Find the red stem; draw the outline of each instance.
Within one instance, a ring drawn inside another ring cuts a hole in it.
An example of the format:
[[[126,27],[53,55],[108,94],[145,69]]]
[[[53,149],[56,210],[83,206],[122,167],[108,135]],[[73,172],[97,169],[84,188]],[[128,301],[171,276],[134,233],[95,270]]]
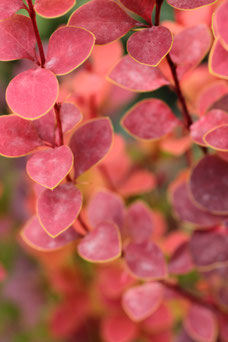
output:
[[[33,6],[32,0],[27,0],[27,1],[29,8],[28,12],[31,19],[34,31],[36,38],[39,51],[40,57],[41,67],[43,68],[45,64],[45,56],[41,39],[38,28],[36,18],[36,13]]]
[[[60,105],[58,105],[57,102],[54,106],[55,113],[56,117],[57,125],[59,136],[59,146],[63,145],[64,144],[63,133],[62,128],[62,124],[60,116]]]

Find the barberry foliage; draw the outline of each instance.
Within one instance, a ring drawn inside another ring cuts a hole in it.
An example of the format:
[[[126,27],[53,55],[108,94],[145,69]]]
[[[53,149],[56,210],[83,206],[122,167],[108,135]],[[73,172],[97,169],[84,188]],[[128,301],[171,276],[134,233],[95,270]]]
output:
[[[98,342],[228,342],[228,55],[228,0],[106,0],[87,0],[76,4],[76,0],[0,0],[0,61],[13,66],[12,77],[6,86],[0,119],[0,153],[3,157],[14,158],[23,157],[21,162],[11,163],[16,169],[25,166],[17,175],[18,183],[12,182],[11,210],[4,209],[0,220],[0,237],[20,250],[11,270],[4,257],[0,262],[0,279],[4,296],[16,302],[23,313],[25,330],[33,318],[32,325],[42,324],[47,330],[43,337],[35,330],[28,338],[33,341]],[[33,282],[28,277],[28,264],[45,283],[49,297],[57,296],[56,300],[40,298]],[[52,19],[56,27],[42,39],[40,20],[47,23]],[[12,334],[7,325],[3,327],[4,342],[11,341]],[[6,198],[7,187],[2,180],[0,191],[2,203]],[[10,231],[13,214],[22,227]],[[169,9],[173,14],[173,20],[165,20],[165,12]],[[22,250],[37,260],[35,267]]]

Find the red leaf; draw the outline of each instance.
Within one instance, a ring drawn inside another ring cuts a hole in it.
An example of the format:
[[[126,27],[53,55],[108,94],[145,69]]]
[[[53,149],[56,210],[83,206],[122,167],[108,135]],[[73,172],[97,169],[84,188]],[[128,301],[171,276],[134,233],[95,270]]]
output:
[[[0,11],[0,20],[6,19],[15,13],[23,7],[23,3],[22,0],[10,0],[12,1],[6,0],[1,0]]]
[[[140,201],[136,201],[128,208],[126,216],[125,225],[125,233],[132,241],[140,243],[143,242],[147,241],[151,238],[153,231],[154,226],[152,216],[152,214],[149,209],[144,202]]]
[[[228,112],[228,94],[225,95],[221,97],[215,102],[213,104],[211,107],[211,109],[218,109]]]
[[[184,181],[179,185],[175,189],[172,194],[172,205],[175,212],[181,220],[203,227],[210,227],[219,223],[226,218],[223,216],[214,215],[209,212],[200,209],[193,201],[191,197],[190,191],[189,191],[187,182]]]
[[[219,39],[223,46],[227,49],[228,47],[228,25],[227,21],[228,13],[228,2],[226,1],[224,2],[221,3],[221,4],[216,10],[213,17],[213,24],[216,28],[216,35]]]
[[[208,64],[209,68],[209,71],[215,76],[220,77],[218,78],[228,79],[228,52],[222,45],[218,39],[217,38],[214,42],[210,52]]]
[[[144,29],[134,33],[129,39],[127,43],[127,49],[130,56],[138,62],[146,65],[153,66],[157,66],[161,61],[169,52],[172,46],[173,40],[171,32],[165,27],[159,26],[154,26],[148,29]]]
[[[85,28],[95,34],[96,40],[96,44],[106,44],[111,42],[120,38],[128,32],[131,28],[135,26],[137,22],[126,14],[121,8],[118,4],[113,1],[109,0],[94,0],[82,6],[73,13],[69,20],[68,24],[71,25]]]
[[[228,152],[228,124],[224,125],[222,125],[214,128],[205,134],[204,139],[205,143],[210,147],[216,150],[227,152]]]
[[[194,341],[201,342],[212,342],[216,341],[218,333],[217,328],[217,324],[216,319],[213,313],[213,312],[206,308],[198,305],[197,304],[193,304],[190,308],[184,323],[187,333],[192,337]]]
[[[61,16],[68,12],[74,5],[75,4],[75,0],[36,0],[35,3],[34,8],[37,13],[41,16],[49,18],[52,18]]]
[[[151,140],[159,139],[166,135],[166,134],[170,132],[178,125],[179,121],[174,115],[171,110],[163,101],[156,99],[147,99],[139,102],[128,111],[125,115],[122,120],[122,124],[124,128],[128,131],[128,133],[140,139]]]
[[[48,70],[49,69],[58,75],[62,75],[66,74],[70,72],[81,65],[90,55],[92,51],[95,41],[94,35],[85,29],[71,26],[66,26],[58,29],[53,33],[49,40],[47,55],[45,66]]]
[[[174,318],[172,313],[168,306],[162,303],[157,310],[144,321],[142,323],[142,327],[148,332],[153,334],[161,332],[169,329],[172,328]]]
[[[228,162],[219,158],[217,155],[207,155],[199,161],[192,171],[190,179],[190,190],[195,200],[201,207],[214,213],[221,214],[228,214],[228,185],[227,181],[228,167]]]
[[[120,183],[118,186],[118,191],[122,196],[127,197],[143,193],[150,191],[155,188],[156,182],[155,176],[153,175],[151,171],[143,170],[136,170],[129,175],[125,181],[126,182],[122,182],[120,179]]]
[[[138,278],[152,280],[165,278],[167,274],[166,263],[162,252],[158,246],[149,240],[148,242],[138,243],[131,243],[125,248],[124,253],[126,263],[131,273]]]
[[[36,68],[38,69],[25,71],[21,73],[11,80],[7,88],[6,93],[6,99],[9,106],[13,112],[22,117],[26,119],[36,119],[48,113],[55,103],[57,99],[59,88],[58,82],[55,76],[51,71],[42,68]]]
[[[188,242],[183,242],[174,252],[170,259],[168,267],[169,273],[177,275],[181,275],[186,274],[190,272],[194,269],[194,266],[190,252],[189,246]]]
[[[80,191],[71,183],[67,183],[57,187],[56,189],[52,190],[47,189],[43,191],[38,199],[37,208],[37,213],[41,224],[47,233],[52,237],[56,237],[61,234],[73,224],[77,217],[80,211],[82,203],[82,197]]]
[[[216,127],[223,124],[228,124],[228,115],[227,113],[223,111],[218,109],[214,109],[201,118],[190,126],[190,133],[193,140],[198,144],[203,146],[207,146],[203,140],[204,135],[208,132],[215,127]]]
[[[60,112],[60,116],[62,124],[62,129],[63,133],[66,133],[72,130],[82,119],[82,115],[79,109],[75,104],[69,102],[65,102],[61,105]]]
[[[65,232],[56,238],[54,239],[49,236],[40,225],[38,218],[35,216],[29,220],[22,230],[21,232],[21,236],[25,243],[37,250],[44,251],[44,252],[53,251],[61,248],[77,240],[79,236],[77,232],[72,228],[70,228]]]
[[[137,14],[146,20],[147,22],[151,24],[152,20],[151,19],[154,6],[155,6],[156,0],[119,0],[127,9]]]
[[[33,30],[32,23],[30,19],[22,15],[15,15],[5,20],[0,21],[0,61],[7,61],[25,58],[29,59],[34,60],[35,56],[34,52],[36,40]]]
[[[70,142],[70,147],[73,153],[75,162],[75,178],[76,178],[93,166],[102,160],[109,150],[111,146],[113,138],[113,131],[110,120],[107,118],[101,118],[97,119],[88,121],[77,129],[73,135]]]
[[[193,234],[190,241],[190,249],[193,261],[197,267],[205,270],[217,267],[224,264],[228,261],[228,236],[219,231],[213,230],[214,231],[202,232],[198,231]]]
[[[116,313],[112,314],[109,316],[105,315],[102,321],[101,326],[101,334],[105,342],[132,342],[137,336],[137,328],[135,324],[124,314],[121,311],[120,313]]]
[[[83,239],[78,246],[78,252],[80,256],[88,261],[93,262],[109,262],[116,259],[120,256],[121,252],[121,244],[120,235],[118,229],[116,225],[110,222],[102,222],[97,225],[95,229],[88,234]]]
[[[108,80],[109,80],[118,86],[122,87],[128,90],[139,92],[149,92],[157,89],[165,85],[169,84],[168,80],[167,80],[158,68],[149,66],[143,65],[135,61],[128,56],[124,56],[114,67],[108,76]]]
[[[124,204],[122,198],[114,193],[107,191],[100,191],[95,194],[91,199],[87,208],[87,213],[90,224],[94,227],[103,222],[106,221],[112,222],[116,224],[121,228],[123,226],[124,212]]]
[[[53,109],[50,111],[45,115],[40,118],[33,121],[33,125],[34,125],[38,133],[39,137],[43,140],[52,144],[53,145],[55,145],[55,123],[56,125],[55,118],[55,114]]]
[[[18,117],[15,115],[4,115],[0,117],[0,137],[1,135],[0,144],[0,154],[7,157],[18,157],[23,156],[30,153],[43,144],[38,135],[36,130],[31,122]]]
[[[208,5],[210,5],[216,2],[218,0],[167,0],[168,3],[172,6],[178,9],[185,9],[189,10],[199,8]]]
[[[211,47],[212,40],[212,36],[210,31],[207,25],[202,24],[200,25],[194,26],[187,28],[183,30],[179,33],[175,35],[173,45],[171,50],[170,55],[174,63],[178,65],[177,69],[178,75],[181,78],[185,72],[192,68],[197,66],[206,55]]]
[[[73,156],[71,151],[68,146],[61,146],[53,149],[49,149],[37,153],[32,156],[27,163],[26,169],[29,176],[36,182],[45,187],[50,189],[54,189],[66,176],[70,171],[73,165]]]
[[[153,282],[155,283],[146,283],[142,285],[136,286],[129,289],[125,292],[122,298],[122,304],[125,311],[128,315],[133,321],[139,321],[143,320],[149,316],[158,309],[159,305],[160,305],[163,298],[163,289],[161,284]]]

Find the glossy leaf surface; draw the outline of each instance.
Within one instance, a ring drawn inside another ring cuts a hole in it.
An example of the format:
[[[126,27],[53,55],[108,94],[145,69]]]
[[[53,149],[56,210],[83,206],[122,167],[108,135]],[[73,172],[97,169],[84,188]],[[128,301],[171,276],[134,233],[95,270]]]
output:
[[[202,207],[212,212],[221,214],[228,213],[228,187],[227,180],[228,166],[228,162],[220,158],[216,155],[207,155],[199,161],[192,171],[190,179],[190,190],[195,201]]]
[[[99,162],[108,152],[111,146],[113,137],[113,131],[110,120],[107,118],[101,118],[99,119],[91,120],[87,122],[77,129],[71,139],[70,143],[70,147],[73,153],[75,162],[75,178],[77,177]]]
[[[100,191],[93,196],[90,201],[87,209],[87,213],[88,219],[91,225],[95,227],[101,223],[107,221],[115,223],[117,226],[122,227],[124,218],[124,204],[122,198],[115,194],[109,191]]]
[[[13,112],[22,117],[26,119],[36,119],[46,114],[54,105],[56,101],[58,94],[59,87],[58,82],[54,74],[50,71],[45,69],[37,68],[38,69],[25,71],[21,73],[11,80],[7,88],[6,93],[6,99],[9,106]]]
[[[128,315],[133,321],[140,321],[146,318],[156,311],[161,303],[163,296],[163,290],[162,286],[158,283],[154,282],[155,283],[146,283],[142,285],[136,286],[129,289],[125,292],[122,298],[122,305],[125,311]]]
[[[76,27],[70,26],[66,26],[56,30],[52,35],[49,40],[46,62],[45,67],[49,69],[58,75],[63,75],[70,72],[81,65],[90,55],[92,51],[95,41],[95,37],[91,33],[84,29]]]
[[[151,238],[154,226],[152,216],[152,214],[147,206],[141,201],[136,201],[138,202],[135,202],[128,208],[125,221],[125,232],[130,239],[134,241],[139,243],[147,241]]]
[[[36,0],[35,3],[34,7],[36,12],[41,16],[49,18],[58,17],[63,15],[69,11],[74,5],[75,4],[75,0]]]
[[[3,61],[17,60],[18,59],[27,58],[33,60],[35,57],[34,51],[36,42],[35,36],[33,30],[32,24],[30,19],[22,15],[15,15],[5,20],[0,20],[0,60]]]
[[[184,9],[189,10],[194,9],[208,5],[210,5],[216,2],[218,0],[167,0],[168,3],[172,6],[178,9]]]
[[[119,0],[127,9],[137,14],[143,18],[149,23],[151,23],[152,12],[156,2],[156,0]]]
[[[159,26],[153,26],[152,28],[146,29],[141,30],[133,34],[129,39],[127,43],[127,49],[130,56],[138,62],[146,65],[153,66],[157,66],[161,61],[169,52],[172,46],[173,41],[171,32],[165,27]]]
[[[127,33],[130,29],[134,27],[136,23],[136,21],[127,15],[121,8],[118,4],[111,0],[93,0],[77,9],[70,18],[69,25],[71,25],[86,28],[95,35],[96,39],[96,44],[106,44],[118,39]]]
[[[121,246],[120,235],[118,229],[116,225],[110,222],[100,222],[95,228],[95,229],[88,234],[83,239],[78,246],[78,252],[81,257],[91,262],[109,262],[119,257],[121,253]]]
[[[131,273],[138,278],[152,280],[158,279],[162,279],[166,277],[166,265],[164,257],[161,250],[157,245],[150,241],[149,242],[137,243],[131,243],[126,247],[124,251],[125,259],[127,265]]]
[[[73,224],[77,217],[80,211],[82,203],[82,197],[80,192],[72,183],[68,183],[59,186],[55,189],[53,191],[48,189],[42,192],[38,199],[37,208],[37,213],[41,224],[44,228],[47,233],[52,237],[56,237],[62,233]]]
[[[22,239],[30,246],[35,249],[46,252],[51,251],[59,249],[78,239],[78,233],[72,228],[70,228],[65,232],[56,238],[54,239],[49,236],[44,230],[40,224],[38,219],[35,215],[24,227],[21,232]]]
[[[124,56],[115,66],[109,74],[108,79],[113,82],[117,85],[124,88],[132,91],[141,92],[153,91],[165,85],[169,84],[168,80],[167,80],[158,68],[144,65],[137,62],[128,56]]]
[[[70,171],[73,165],[73,156],[71,151],[68,146],[61,146],[53,149],[49,149],[37,153],[32,156],[27,163],[26,169],[29,176],[36,182],[45,187],[50,189],[54,189],[66,176]]]
[[[178,124],[178,119],[174,115],[171,110],[163,101],[156,99],[151,99],[147,100],[144,100],[138,103],[132,108],[129,110],[122,120],[123,127],[131,134],[136,137],[141,139],[150,140],[160,139],[165,135],[173,130]]]
[[[15,115],[6,115],[0,117],[0,133],[1,137],[0,142],[0,154],[9,157],[19,157],[30,153],[37,148],[42,145],[42,141],[38,135],[37,132],[32,123],[19,117]]]
[[[212,311],[202,306],[196,304],[192,304],[190,308],[184,323],[187,332],[194,340],[202,342],[212,342],[216,340],[217,334],[217,324],[216,319]]]
[[[225,112],[221,110],[216,110],[214,109],[201,118],[190,126],[190,133],[193,140],[197,143],[203,146],[206,146],[205,142],[203,139],[206,133],[207,133],[212,129],[220,125],[224,124],[228,124],[228,114]]]

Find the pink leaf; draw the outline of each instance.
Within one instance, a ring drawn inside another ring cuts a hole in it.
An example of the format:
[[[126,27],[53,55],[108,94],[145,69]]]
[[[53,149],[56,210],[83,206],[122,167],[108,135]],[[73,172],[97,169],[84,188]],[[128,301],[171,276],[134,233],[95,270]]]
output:
[[[18,157],[23,156],[33,151],[37,148],[42,145],[42,141],[38,135],[37,132],[32,123],[19,117],[15,115],[5,115],[0,117],[0,137],[1,135],[0,144],[0,154],[9,157]]]
[[[138,62],[146,65],[153,66],[157,66],[161,61],[169,52],[172,46],[173,40],[171,32],[165,27],[159,26],[153,26],[152,28],[146,29],[141,30],[133,34],[129,39],[127,43],[127,49],[130,56]]]
[[[70,72],[81,65],[90,55],[92,51],[95,41],[94,35],[85,29],[71,26],[66,26],[58,29],[53,33],[49,40],[49,42],[45,67],[53,72],[58,75],[62,75],[66,74]]]
[[[216,35],[220,40],[225,49],[226,48],[228,47],[228,25],[227,21],[228,11],[228,2],[226,1],[222,3],[221,4],[216,10],[214,14],[213,20],[213,24],[216,28]]]
[[[158,309],[159,305],[160,305],[163,298],[163,289],[161,284],[153,282],[155,283],[146,283],[142,285],[136,286],[129,289],[125,292],[122,298],[122,304],[125,311],[128,315],[133,321],[139,321],[143,320],[149,316]]]
[[[137,14],[143,18],[149,23],[151,24],[151,19],[154,6],[155,6],[156,0],[119,0],[127,9]]]
[[[142,326],[144,330],[148,332],[153,334],[158,333],[162,331],[169,330],[173,325],[173,319],[174,321],[173,315],[169,306],[163,303],[162,303],[155,312],[150,315],[147,319],[142,322]]]
[[[180,246],[176,248],[169,261],[168,267],[169,273],[177,275],[181,275],[186,274],[190,272],[194,269],[194,266],[191,255],[188,242],[183,242]]]
[[[201,342],[212,342],[216,341],[218,333],[217,328],[217,324],[216,319],[212,311],[206,308],[196,304],[192,304],[190,308],[184,323],[186,331],[193,339],[193,340]]]
[[[130,29],[136,25],[136,21],[127,15],[121,8],[118,4],[111,0],[94,0],[82,6],[73,13],[69,20],[69,25],[71,25],[85,28],[95,34],[96,40],[96,44],[106,44],[111,42],[120,38],[127,33]]]
[[[114,67],[108,76],[108,80],[109,80],[118,86],[122,87],[128,90],[139,92],[148,92],[153,91],[165,85],[169,84],[168,80],[166,79],[158,68],[144,65],[137,62],[128,56],[124,56]]]
[[[206,146],[205,141],[204,143],[203,138],[205,135],[207,133],[212,129],[220,125],[224,124],[228,124],[228,114],[224,111],[219,109],[215,109],[209,112],[197,121],[192,124],[190,128],[190,133],[193,140],[198,144],[203,145],[201,146]]]
[[[218,78],[228,79],[228,53],[227,49],[224,48],[218,39],[217,38],[214,42],[210,52],[208,65],[209,67],[209,71],[215,76],[220,77]]]
[[[60,110],[60,114],[62,125],[63,134],[64,133],[66,133],[72,130],[82,119],[82,115],[78,107],[77,107],[72,103],[68,102],[64,102],[61,106]]]
[[[52,18],[61,16],[68,12],[74,5],[75,4],[75,0],[36,0],[35,3],[34,7],[37,13],[43,17]]]
[[[227,181],[228,167],[228,162],[227,162],[216,155],[207,155],[199,161],[192,171],[190,178],[190,190],[192,194],[194,199],[199,206],[214,213],[221,214],[228,214],[228,185]]]
[[[9,84],[6,91],[6,99],[9,106],[13,112],[22,117],[26,119],[36,119],[48,113],[55,103],[57,99],[59,88],[58,82],[54,74],[50,71],[45,69],[37,68],[38,69],[25,71],[16,76]]]
[[[45,115],[40,118],[33,121],[33,125],[34,125],[38,133],[39,137],[43,140],[52,144],[53,145],[55,145],[55,124],[56,126],[55,118],[55,114],[53,109],[50,111]]]
[[[124,253],[126,263],[128,267],[132,274],[138,278],[150,280],[161,279],[165,278],[167,273],[166,265],[164,257],[162,252],[158,246],[151,241],[140,243],[131,243],[125,248]]]
[[[48,149],[44,151],[39,152],[35,154],[28,160],[26,168],[28,175],[36,182],[45,187],[50,189],[54,189],[66,176],[70,171],[73,165],[73,156],[71,151],[68,146],[62,146],[52,149]]]
[[[78,246],[78,252],[81,257],[91,262],[109,262],[112,260],[116,259],[120,256],[121,252],[121,244],[120,235],[118,229],[116,225],[110,222],[102,222],[97,225],[95,229],[88,234],[83,239]]]
[[[37,208],[37,213],[41,224],[47,233],[52,237],[56,237],[61,234],[73,224],[77,217],[80,211],[82,203],[82,197],[80,191],[71,183],[67,183],[57,187],[56,189],[52,190],[47,189],[41,193],[38,199]]]
[[[224,125],[222,125],[214,128],[205,134],[204,139],[205,143],[210,147],[216,150],[227,152],[228,152],[228,124]]]
[[[147,241],[151,238],[154,226],[152,217],[152,213],[150,211],[149,207],[143,202],[139,200],[135,202],[128,208],[125,221],[125,233],[132,241],[140,243],[143,242]]]
[[[121,312],[119,313],[113,313],[109,316],[105,315],[102,320],[101,327],[101,334],[105,342],[132,342],[137,336],[137,329],[136,325],[123,313]]]
[[[97,119],[88,121],[77,129],[73,135],[70,142],[70,147],[73,153],[75,162],[75,178],[76,178],[93,166],[102,160],[109,150],[111,146],[113,137],[113,131],[110,120],[107,118],[101,118]]]
[[[107,191],[100,191],[95,194],[90,200],[87,210],[88,220],[92,226],[96,226],[101,223],[105,221],[112,222],[116,224],[121,228],[123,226],[124,212],[124,204],[122,198],[114,193]]]
[[[226,235],[221,232],[217,230],[210,231],[202,232],[197,230],[192,236],[190,242],[190,250],[194,264],[200,269],[209,270],[213,268],[218,267],[227,263],[228,259],[228,239],[227,235]]]
[[[0,11],[0,20],[6,19],[11,16],[15,13],[24,6],[22,0],[10,0],[12,1],[6,0],[1,0]]]
[[[175,212],[181,220],[203,227],[210,227],[219,223],[226,218],[223,216],[214,215],[211,213],[201,209],[196,205],[191,197],[191,194],[189,190],[187,182],[183,182],[178,186],[176,188],[172,194],[172,205]]]
[[[122,124],[125,129],[132,135],[139,139],[152,140],[159,139],[161,138],[170,132],[178,125],[179,121],[174,115],[171,110],[163,101],[156,99],[150,99],[141,101],[131,108],[125,115],[122,120]]]
[[[6,61],[19,59],[26,58],[34,60],[35,56],[34,52],[36,40],[33,30],[32,23],[30,19],[22,15],[15,15],[5,20],[0,20],[0,61]]]
[[[210,5],[216,2],[218,0],[167,0],[168,3],[172,6],[178,9],[180,9],[189,10],[199,8],[208,5]]]
[[[44,230],[40,224],[38,219],[35,215],[33,218],[29,220],[22,230],[21,232],[21,236],[25,243],[37,250],[45,252],[53,251],[61,248],[77,240],[79,237],[78,233],[72,228],[70,228],[65,232],[56,238],[51,238]]]

